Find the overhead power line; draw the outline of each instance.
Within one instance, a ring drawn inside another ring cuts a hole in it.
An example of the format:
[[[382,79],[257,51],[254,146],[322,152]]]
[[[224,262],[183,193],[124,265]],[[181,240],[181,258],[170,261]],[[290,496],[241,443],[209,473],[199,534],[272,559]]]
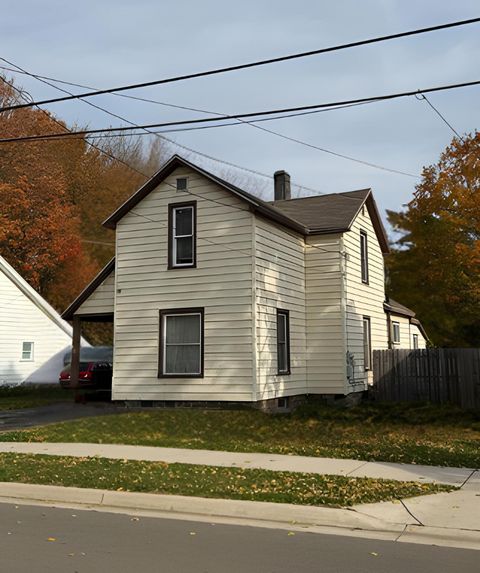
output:
[[[240,125],[245,124],[288,141],[305,146],[312,149],[373,168],[418,179],[416,175],[353,157],[291,137],[287,135],[256,125],[259,122],[268,121],[272,119],[268,117],[259,120],[247,121],[240,119],[227,124],[212,126],[201,126],[185,128],[185,130],[205,129],[230,125]],[[264,174],[232,163],[223,161],[178,143],[164,136],[171,130],[155,131],[145,129],[141,132],[130,132],[122,135],[136,137],[148,135],[153,135],[172,144],[220,163],[271,179],[271,175]],[[1,60],[14,67],[20,72],[36,79],[60,91],[70,93],[50,82],[59,82],[71,85],[72,83],[33,74],[0,56]],[[175,105],[154,100],[144,100],[161,105],[175,107],[181,107],[190,111],[201,112],[211,115],[225,117],[225,114],[208,110]],[[111,116],[119,119],[137,127],[137,124],[87,100],[81,99],[82,102],[101,110]],[[275,119],[280,119],[284,117],[294,117],[317,113],[321,113],[317,110],[282,116],[276,116]],[[328,108],[320,111],[327,111],[374,103],[370,102]],[[95,140],[106,138],[119,137],[115,134],[98,135]],[[291,184],[299,188],[320,193],[322,193],[309,187]],[[125,94],[111,94],[126,98],[143,99]],[[173,132],[183,131],[174,128]],[[78,87],[86,87],[74,83]],[[10,68],[9,71],[17,71]],[[87,89],[95,89],[90,87]]]
[[[95,91],[91,91],[57,98],[52,98],[35,102],[30,102],[1,108],[0,112],[32,106],[36,104],[41,105],[96,96],[104,94],[148,87],[214,75],[276,63],[318,55],[391,40],[472,24],[480,21],[480,17],[418,29],[356,41],[329,47],[272,58],[236,65],[171,77],[153,81],[127,85]]]
[[[417,97],[417,99],[424,100],[430,107],[440,118],[458,138],[462,141],[464,141],[463,137],[462,137],[452,125],[444,116],[431,102],[423,93],[419,93]]]
[[[155,131],[146,129],[139,133],[129,133],[124,135],[134,136],[153,135],[163,141],[180,148],[215,162],[244,171],[251,174],[271,180],[273,176],[231,162],[220,159],[177,142]],[[57,82],[69,85],[79,85],[53,78],[49,78],[35,74],[24,69],[12,62],[0,57],[0,59],[17,69],[9,68],[9,71],[30,76],[60,91],[66,91],[50,82]],[[102,111],[111,116],[126,122],[133,126],[139,125],[105,108],[92,103],[86,100],[80,100],[84,103]],[[164,106],[179,108],[197,112],[208,113],[214,115],[223,115],[219,113],[195,108],[191,108],[153,100],[144,100]],[[323,194],[319,190],[292,182],[292,186],[298,189],[302,189],[316,193]],[[21,90],[12,84],[3,80],[24,97],[27,96],[31,99],[30,94]],[[144,99],[124,94],[112,94],[123,98]],[[108,153],[108,156],[126,165],[124,161]],[[105,137],[119,137],[116,135],[111,134],[95,138],[98,139]],[[251,125],[251,122],[242,122],[239,120],[237,124],[245,123]],[[48,112],[37,106],[37,108],[43,111],[49,115]],[[101,150],[103,149],[91,144],[95,148]],[[64,125],[54,119],[60,126]],[[0,66],[1,69],[6,67]]]
[[[219,117],[207,118],[200,118],[150,124],[93,129],[40,135],[25,136],[0,139],[0,143],[5,143],[29,141],[55,139],[76,136],[84,137],[89,135],[114,132],[121,133],[139,129],[146,129],[213,123],[221,122],[227,119],[238,119],[253,118],[261,116],[272,116],[310,110],[322,110],[355,104],[384,101],[423,94],[462,88],[480,84],[480,79],[475,81],[465,82],[390,94],[347,100],[303,106],[236,114],[231,114]]]

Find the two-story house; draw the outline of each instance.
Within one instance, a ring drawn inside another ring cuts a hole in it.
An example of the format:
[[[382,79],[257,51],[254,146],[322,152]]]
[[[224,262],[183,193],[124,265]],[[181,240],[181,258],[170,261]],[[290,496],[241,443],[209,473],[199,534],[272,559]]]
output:
[[[214,401],[253,402],[307,395],[343,395],[364,390],[371,378],[372,349],[425,346],[426,337],[413,312],[385,297],[383,256],[389,251],[387,237],[370,189],[304,198],[290,198],[290,176],[282,171],[274,174],[274,201],[265,202],[176,155],[103,223],[116,231],[116,256],[62,315],[74,323],[74,340],[79,340],[81,320],[114,320],[113,400],[135,401]]]

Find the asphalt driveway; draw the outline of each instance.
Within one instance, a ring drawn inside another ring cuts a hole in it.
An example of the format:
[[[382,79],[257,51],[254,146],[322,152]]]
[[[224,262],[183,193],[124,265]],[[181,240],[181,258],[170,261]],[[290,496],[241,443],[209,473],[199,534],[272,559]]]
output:
[[[15,430],[65,421],[88,417],[115,414],[132,411],[130,408],[126,409],[124,405],[119,405],[109,402],[99,402],[83,404],[79,404],[70,402],[64,402],[44,406],[14,410],[0,411],[0,432]]]

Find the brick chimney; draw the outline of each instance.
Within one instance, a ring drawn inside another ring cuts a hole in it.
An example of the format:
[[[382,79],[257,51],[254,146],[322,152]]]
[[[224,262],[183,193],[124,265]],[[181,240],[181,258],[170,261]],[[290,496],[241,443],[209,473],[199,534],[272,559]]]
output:
[[[285,171],[281,170],[274,173],[274,199],[275,201],[291,199],[291,194],[290,175]]]

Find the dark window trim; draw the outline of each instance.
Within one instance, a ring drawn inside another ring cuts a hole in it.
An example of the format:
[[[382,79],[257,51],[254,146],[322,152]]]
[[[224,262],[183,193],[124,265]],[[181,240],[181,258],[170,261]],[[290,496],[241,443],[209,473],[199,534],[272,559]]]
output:
[[[363,284],[369,284],[369,271],[368,248],[368,235],[366,231],[362,230],[360,232],[360,248],[361,270],[361,279]],[[362,246],[364,244],[364,255],[362,258]],[[365,275],[364,272],[364,266],[365,268]],[[365,265],[363,264],[365,260]]]
[[[204,307],[199,307],[197,308],[163,309],[159,311],[159,349],[158,378],[176,379],[185,378],[204,378]],[[198,374],[165,374],[163,371],[164,347],[164,316],[174,314],[194,314],[200,314],[201,322],[201,341],[200,350],[201,372]]]
[[[277,375],[291,375],[290,345],[290,328],[289,311],[284,309],[277,309],[277,320],[276,324],[277,340]],[[287,362],[287,370],[281,372],[280,367],[278,353],[278,316],[283,314],[286,318],[286,340]]]
[[[168,269],[187,269],[196,268],[197,259],[196,255],[197,237],[197,201],[190,201],[186,202],[174,203],[168,205]],[[192,264],[178,266],[173,264],[173,215],[174,209],[183,207],[193,207],[193,260]]]
[[[177,192],[181,193],[188,192],[188,176],[185,176],[181,177],[177,177],[176,180],[176,188]],[[179,180],[184,180],[185,182],[185,187],[184,189],[180,189],[179,186]]]
[[[368,367],[365,363],[365,339],[363,340],[364,350],[364,371],[372,371],[372,355],[371,332],[371,317],[367,316],[363,316],[362,318],[363,334],[365,327],[365,322],[369,323],[368,324]]]

